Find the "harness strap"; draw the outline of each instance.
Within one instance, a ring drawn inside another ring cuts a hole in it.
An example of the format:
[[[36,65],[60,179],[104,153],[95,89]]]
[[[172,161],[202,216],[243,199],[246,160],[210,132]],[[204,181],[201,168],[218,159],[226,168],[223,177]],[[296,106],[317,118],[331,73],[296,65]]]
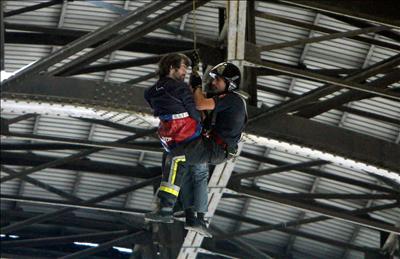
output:
[[[188,112],[183,112],[185,113],[173,114],[161,115],[159,116],[160,120],[167,121],[169,121],[175,119],[180,119],[184,118],[189,117],[189,116]]]

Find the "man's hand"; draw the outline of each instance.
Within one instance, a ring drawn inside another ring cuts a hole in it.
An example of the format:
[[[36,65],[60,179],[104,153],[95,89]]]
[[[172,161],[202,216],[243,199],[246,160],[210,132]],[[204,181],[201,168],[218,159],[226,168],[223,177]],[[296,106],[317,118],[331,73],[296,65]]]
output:
[[[201,88],[202,86],[202,80],[200,76],[198,75],[192,74],[190,77],[189,84],[192,88],[194,90],[198,88]]]

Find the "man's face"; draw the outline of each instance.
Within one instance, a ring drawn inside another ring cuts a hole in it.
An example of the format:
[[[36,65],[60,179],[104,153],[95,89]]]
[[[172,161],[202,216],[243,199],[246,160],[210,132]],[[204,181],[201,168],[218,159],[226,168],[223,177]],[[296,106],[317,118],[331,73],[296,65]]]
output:
[[[178,81],[184,81],[186,75],[187,67],[186,65],[182,60],[179,68],[171,68],[170,71],[169,76],[174,79]]]
[[[226,84],[224,79],[221,77],[217,77],[212,81],[211,86],[214,91],[218,93],[224,92],[226,88]]]

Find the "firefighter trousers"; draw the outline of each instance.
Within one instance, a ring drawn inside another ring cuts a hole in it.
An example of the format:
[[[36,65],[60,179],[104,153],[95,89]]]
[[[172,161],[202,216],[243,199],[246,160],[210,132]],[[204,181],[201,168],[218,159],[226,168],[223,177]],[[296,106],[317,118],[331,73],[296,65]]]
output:
[[[165,152],[163,158],[162,178],[160,187],[158,191],[158,196],[160,199],[160,203],[161,207],[173,207],[179,194],[183,178],[188,171],[189,166],[192,165],[205,163],[212,164],[219,164],[225,162],[227,159],[227,152],[222,146],[215,143],[215,141],[204,136],[201,136],[190,142],[174,148],[171,152]]]

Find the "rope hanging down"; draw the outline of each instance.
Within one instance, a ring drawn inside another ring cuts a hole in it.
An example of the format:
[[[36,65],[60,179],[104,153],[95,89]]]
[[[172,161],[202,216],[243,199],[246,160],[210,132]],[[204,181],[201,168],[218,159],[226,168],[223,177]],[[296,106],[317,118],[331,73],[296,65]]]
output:
[[[196,23],[196,4],[195,6],[196,0],[194,0],[192,1],[193,5],[193,11],[192,9],[193,17],[193,50],[194,50],[192,54],[192,73],[198,75],[199,69],[199,65],[200,59],[199,54],[197,50],[197,46]]]
[[[193,36],[194,50],[197,51],[197,44],[196,40],[197,42],[196,29],[196,8],[195,4],[196,0],[193,0]]]

